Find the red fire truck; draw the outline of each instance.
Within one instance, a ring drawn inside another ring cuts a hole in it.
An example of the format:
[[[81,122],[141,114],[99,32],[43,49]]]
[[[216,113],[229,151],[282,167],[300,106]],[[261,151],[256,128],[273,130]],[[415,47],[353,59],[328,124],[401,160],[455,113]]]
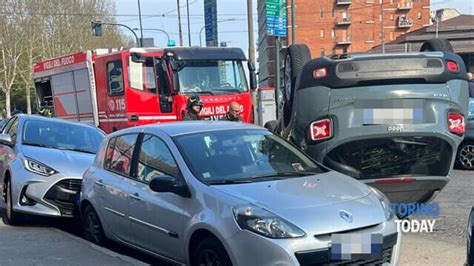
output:
[[[250,92],[255,84],[254,66],[249,63],[250,77],[250,87],[247,82],[242,64],[246,59],[242,50],[238,48],[176,48],[163,49],[155,48],[133,48],[122,50],[98,50],[81,52],[41,61],[34,65],[33,73],[38,104],[46,104],[53,109],[55,117],[97,125],[106,132],[110,132],[132,126],[181,120],[186,111],[186,100],[193,92],[200,96],[204,104],[201,116],[210,119],[217,119],[225,114],[231,101],[238,101],[242,107],[242,117],[247,122],[254,122],[253,105]]]

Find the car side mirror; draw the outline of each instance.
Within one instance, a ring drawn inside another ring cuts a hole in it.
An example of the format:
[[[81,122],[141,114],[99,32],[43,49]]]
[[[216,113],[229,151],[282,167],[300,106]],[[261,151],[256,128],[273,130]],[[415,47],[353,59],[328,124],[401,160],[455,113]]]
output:
[[[150,182],[149,186],[152,191],[165,193],[168,192],[172,193],[188,198],[191,196],[190,192],[187,186],[181,182],[177,180],[177,178],[172,176],[166,175],[161,175],[153,178]]]
[[[6,145],[12,147],[14,144],[12,139],[10,135],[8,134],[0,134],[0,144]]]

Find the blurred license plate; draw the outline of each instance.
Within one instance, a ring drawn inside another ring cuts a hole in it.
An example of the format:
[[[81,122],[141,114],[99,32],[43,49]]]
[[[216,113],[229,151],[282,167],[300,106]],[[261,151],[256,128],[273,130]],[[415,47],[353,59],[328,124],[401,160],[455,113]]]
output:
[[[390,108],[392,109],[384,108],[376,108],[372,109],[363,109],[363,125],[384,124],[388,125],[399,124],[418,124],[423,122],[423,108]]]
[[[331,256],[331,260],[369,260],[382,259],[383,253],[382,249],[383,247],[383,238],[382,234],[370,234],[352,233],[350,234],[333,234],[332,237]]]

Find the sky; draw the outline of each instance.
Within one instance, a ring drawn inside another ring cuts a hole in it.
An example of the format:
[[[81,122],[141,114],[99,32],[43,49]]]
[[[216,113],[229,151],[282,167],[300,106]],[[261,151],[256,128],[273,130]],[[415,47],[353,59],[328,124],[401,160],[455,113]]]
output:
[[[218,23],[219,41],[224,41],[228,43],[228,46],[241,47],[248,55],[247,10],[247,0],[217,0],[218,21],[223,21]],[[170,34],[170,39],[175,40],[179,45],[178,29],[177,6],[177,0],[140,0],[142,13],[142,25],[143,29],[161,29],[166,31]],[[139,27],[138,14],[138,0],[115,0],[116,7],[117,21],[133,28]],[[199,45],[199,33],[204,24],[204,0],[189,0],[191,43],[194,47]],[[455,8],[463,14],[474,14],[474,0],[431,0],[431,9],[435,10],[443,8]],[[184,45],[188,45],[188,34],[186,10],[186,0],[180,0],[181,9],[181,20],[183,35],[183,41]],[[144,37],[153,37],[155,46],[160,47],[166,46],[167,42],[166,35],[158,31],[147,31],[143,32]],[[257,14],[257,2],[262,0],[253,0],[254,34],[254,41],[258,42],[257,29],[258,31]],[[205,30],[202,30],[202,42],[205,43]],[[125,34],[131,34],[124,29]],[[139,30],[136,35],[140,36]]]

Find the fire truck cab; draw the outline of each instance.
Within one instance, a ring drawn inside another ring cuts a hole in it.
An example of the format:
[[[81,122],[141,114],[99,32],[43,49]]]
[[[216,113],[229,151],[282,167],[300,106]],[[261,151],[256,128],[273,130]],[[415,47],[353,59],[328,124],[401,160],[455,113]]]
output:
[[[205,105],[199,115],[205,119],[218,119],[227,113],[230,102],[237,101],[242,105],[242,117],[247,122],[254,122],[253,105],[250,92],[255,83],[254,68],[250,63],[251,85],[248,84],[242,63],[247,59],[240,48],[181,48],[134,48],[117,51],[86,51],[42,61],[35,64],[33,70],[38,104],[47,105],[54,110],[54,115],[60,118],[94,124],[109,133],[127,127],[152,123],[159,123],[181,120],[186,111],[186,100],[192,94],[198,94]]]

